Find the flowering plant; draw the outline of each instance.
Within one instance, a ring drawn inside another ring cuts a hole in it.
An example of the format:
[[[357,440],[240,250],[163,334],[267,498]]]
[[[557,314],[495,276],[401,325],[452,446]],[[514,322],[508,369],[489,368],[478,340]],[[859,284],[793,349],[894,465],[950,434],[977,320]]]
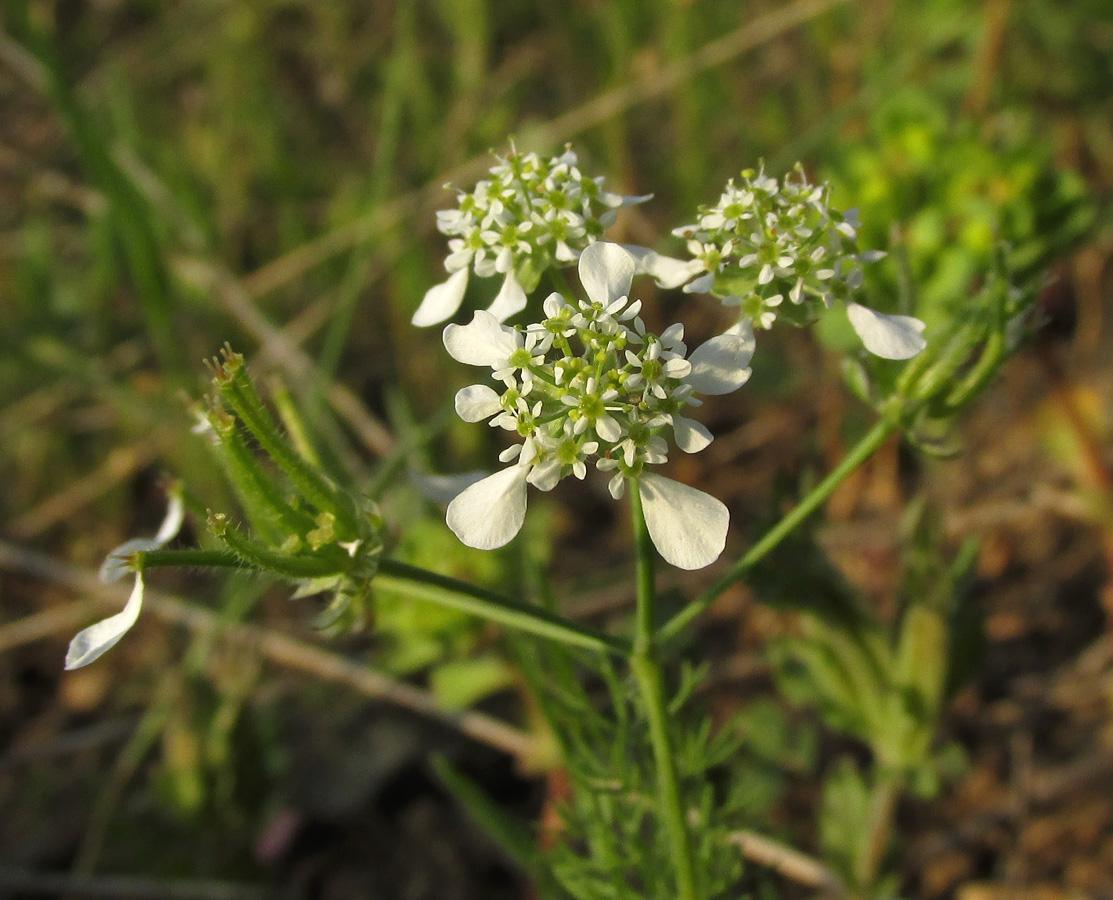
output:
[[[633,532],[635,607],[628,636],[593,628],[539,601],[509,597],[396,559],[391,529],[375,502],[354,487],[339,485],[275,423],[247,373],[243,357],[229,349],[212,365],[213,395],[195,410],[200,433],[234,488],[245,522],[223,513],[208,512],[209,545],[198,549],[171,548],[185,515],[178,493],[157,536],[129,541],[112,553],[102,574],[108,579],[135,571],[135,587],[123,611],[77,634],[71,645],[66,668],[88,665],[120,640],[140,615],[146,570],[161,566],[234,567],[269,573],[294,584],[296,595],[326,594],[330,624],[361,621],[376,587],[478,616],[551,643],[521,661],[571,773],[574,797],[565,817],[571,833],[534,874],[560,898],[665,897],[687,900],[735,894],[738,864],[727,838],[733,807],[718,801],[709,771],[723,754],[707,727],[688,731],[681,715],[695,682],[684,676],[674,697],[667,687],[669,653],[687,626],[730,586],[747,575],[829,498],[837,486],[898,430],[918,441],[924,423],[954,414],[988,384],[1030,323],[1031,294],[1013,285],[1004,269],[992,274],[965,314],[927,340],[923,321],[910,315],[880,313],[857,301],[864,287],[863,268],[885,254],[857,248],[857,216],[830,209],[827,187],[809,184],[801,169],[782,181],[748,169],[678,234],[687,241],[689,260],[603,239],[618,209],[649,199],[606,192],[601,179],[585,177],[571,148],[548,160],[513,150],[437,221],[449,240],[448,279],[427,290],[412,319],[419,326],[454,318],[463,304],[470,276],[503,278],[492,306],[442,330],[448,356],[489,376],[456,392],[455,411],[466,423],[484,423],[516,439],[497,456],[505,468],[474,480],[447,499],[446,523],[463,544],[486,551],[504,547],[524,528],[529,487],[550,492],[563,478],[603,474],[611,498],[629,501]],[[656,581],[657,557],[686,571],[706,568],[726,554],[730,517],[727,505],[703,491],[660,473],[672,446],[692,455],[715,439],[695,415],[704,397],[731,394],[749,381],[756,334],[783,321],[806,326],[835,303],[841,304],[870,354],[908,364],[848,367],[855,390],[879,412],[878,420],[835,468],[742,555],[724,563],[716,578],[664,621]],[[862,731],[891,770],[878,783],[876,808],[891,811],[894,785],[928,765],[943,669],[924,672],[916,646],[944,647],[941,619],[929,610],[910,611],[899,647],[886,647],[873,623],[840,612],[829,627],[848,629],[827,644],[817,639],[794,649],[815,677],[815,692]],[[650,275],[659,286],[715,295],[732,314],[721,332],[689,352],[682,323],[655,334],[646,327],[633,279]],[[872,820],[844,842],[859,855],[851,875],[863,883],[877,875],[876,828]],[[589,650],[611,706],[602,715],[571,674]],[[832,661],[871,675],[848,688],[828,674]],[[554,690],[539,659],[556,648],[578,652],[553,663]],[[582,295],[557,270],[575,265]],[[872,666],[880,646],[898,672]],[[615,835],[642,851],[627,858]]]

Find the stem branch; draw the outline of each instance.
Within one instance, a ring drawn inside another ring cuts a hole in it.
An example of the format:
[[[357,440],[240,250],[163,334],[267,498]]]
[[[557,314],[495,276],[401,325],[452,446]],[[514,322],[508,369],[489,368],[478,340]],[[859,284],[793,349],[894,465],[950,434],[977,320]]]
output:
[[[710,606],[712,602],[769,553],[797,527],[823,504],[843,481],[883,444],[898,427],[894,422],[884,419],[879,421],[867,432],[834,469],[791,511],[774,526],[737,562],[703,592],[662,627],[658,636],[665,641],[673,639],[696,618]]]
[[[630,655],[631,649],[627,641],[568,619],[542,608],[513,600],[464,582],[393,560],[383,560],[373,581],[377,586],[464,611],[504,625],[574,646],[625,656]]]

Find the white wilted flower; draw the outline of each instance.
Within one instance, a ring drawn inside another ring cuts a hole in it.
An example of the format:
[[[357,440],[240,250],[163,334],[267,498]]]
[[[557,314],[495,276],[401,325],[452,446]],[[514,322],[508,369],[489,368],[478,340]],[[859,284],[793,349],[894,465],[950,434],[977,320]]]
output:
[[[131,594],[123,610],[82,630],[71,641],[66,654],[65,669],[70,670],[90,664],[114,646],[137,621],[142,606],[144,590],[142,569],[135,571],[135,583]],[[105,583],[118,581],[132,571],[132,559],[136,553],[159,549],[177,536],[184,519],[184,508],[179,488],[170,491],[167,513],[155,537],[131,539],[109,553],[99,571],[100,580]]]
[[[490,169],[489,178],[479,182],[470,193],[459,191],[457,209],[437,212],[437,229],[450,238],[445,267],[450,274],[447,280],[429,289],[411,322],[425,327],[443,322],[455,314],[463,300],[472,270],[481,279],[502,275],[502,285],[488,311],[502,322],[526,308],[527,293],[535,289],[543,273],[550,268],[574,264],[585,247],[602,237],[604,230],[613,223],[619,208],[647,201],[652,196],[627,196],[603,190],[603,177],[587,177],[580,171],[577,156],[568,145],[562,154],[545,160],[535,153],[520,153],[512,144],[509,153]],[[668,265],[659,260],[654,265],[663,270]]]
[[[716,205],[701,208],[696,223],[676,229],[673,233],[686,239],[696,268],[684,287],[687,292],[714,293],[728,306],[738,307],[739,322],[745,320],[760,329],[768,329],[781,318],[803,325],[837,301],[845,303],[851,323],[869,352],[888,359],[908,359],[926,347],[921,320],[908,316],[882,314],[850,300],[863,281],[862,265],[884,258],[883,251],[859,251],[857,209],[842,213],[829,207],[829,185],[810,185],[798,163],[795,180],[787,176],[781,183],[759,171],[745,170],[738,181],[730,181]]]
[[[683,452],[698,452],[713,440],[708,430],[683,412],[700,404],[697,394],[726,394],[746,382],[754,346],[752,333],[721,334],[687,354],[682,326],[674,325],[659,336],[647,332],[639,316],[640,302],[629,300],[630,285],[640,263],[620,245],[598,241],[582,251],[578,272],[588,298],[574,303],[554,293],[544,303],[546,319],[522,328],[500,324],[489,312],[477,311],[468,326],[448,325],[444,331],[444,345],[456,360],[490,369],[501,390],[482,384],[463,388],[456,396],[456,412],[468,422],[484,421],[517,432],[523,440],[500,455],[510,466],[467,487],[448,505],[447,523],[466,545],[490,550],[508,543],[522,527],[527,503],[527,484],[548,491],[568,475],[583,479],[590,463],[611,475],[610,492],[620,498],[629,479],[639,481],[649,532],[659,552],[670,563],[690,570],[713,563],[724,547],[729,516],[725,506],[707,494],[646,470],[667,460],[669,433]]]

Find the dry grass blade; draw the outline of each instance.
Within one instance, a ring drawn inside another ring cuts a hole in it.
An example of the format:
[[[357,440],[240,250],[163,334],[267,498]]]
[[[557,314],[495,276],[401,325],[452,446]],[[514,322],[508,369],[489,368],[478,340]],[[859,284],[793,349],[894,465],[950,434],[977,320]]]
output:
[[[729,836],[730,842],[738,846],[744,857],[750,861],[773,870],[798,883],[814,889],[823,891],[825,895],[839,898],[847,896],[846,888],[835,874],[820,862],[803,853],[769,838],[750,831],[740,831]]]
[[[395,680],[335,654],[266,628],[249,625],[228,626],[214,613],[163,593],[148,590],[144,602],[144,611],[166,623],[184,627],[197,634],[214,634],[252,649],[271,662],[326,680],[346,685],[369,697],[395,704],[450,726],[469,737],[526,761],[536,759],[541,749],[538,740],[531,735],[480,712],[447,710],[427,691]],[[118,607],[124,603],[128,590],[101,583],[94,572],[71,566],[47,555],[5,542],[0,542],[0,568],[25,574],[89,595],[105,606]],[[71,620],[60,614],[55,623],[57,630],[62,630]],[[39,622],[39,628],[26,630],[36,637],[45,636]]]
[[[9,525],[9,532],[20,539],[36,536],[52,526],[73,516],[77,511],[93,502],[156,458],[157,450],[153,444],[144,441],[114,450],[99,468],[50,497],[38,506],[15,519]]]
[[[312,378],[316,370],[314,362],[283,330],[275,326],[258,308],[240,281],[206,261],[193,258],[179,258],[174,261],[175,271],[183,280],[216,292],[226,310],[268,349],[268,358],[277,361],[289,373],[299,379]],[[325,390],[325,396],[334,409],[357,434],[366,447],[380,455],[389,454],[395,446],[394,438],[384,425],[376,419],[354,393],[339,382],[330,381]]]
[[[761,16],[652,74],[603,94],[585,104],[558,117],[529,133],[530,140],[539,145],[551,145],[608,120],[634,106],[668,93],[683,84],[697,74],[720,65],[741,54],[774,39],[832,9],[846,4],[851,0],[799,0]]]

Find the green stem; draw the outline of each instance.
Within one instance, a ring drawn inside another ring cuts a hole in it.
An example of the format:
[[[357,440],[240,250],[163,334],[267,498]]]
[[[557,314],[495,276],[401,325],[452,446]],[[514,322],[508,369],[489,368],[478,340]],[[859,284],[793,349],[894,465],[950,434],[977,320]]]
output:
[[[232,552],[197,549],[183,549],[181,550],[157,550],[147,551],[136,554],[139,567],[143,570],[160,567],[179,567],[242,568],[243,560]]]
[[[569,645],[625,656],[630,655],[631,647],[627,641],[575,622],[541,608],[510,599],[467,583],[393,560],[383,560],[373,582],[378,586],[476,615],[503,625],[551,639]]]
[[[790,512],[766,533],[745,555],[688,605],[663,626],[659,633],[659,639],[665,641],[673,639],[696,618],[710,606],[712,602],[769,553],[797,527],[823,504],[843,481],[883,444],[898,427],[896,423],[884,419],[877,422],[847,454],[839,464]]]
[[[902,785],[901,776],[891,773],[880,773],[871,793],[870,806],[870,816],[867,831],[856,855],[854,867],[855,883],[864,896],[870,896],[878,877],[883,859],[891,837],[893,821]]]
[[[692,844],[686,819],[679,778],[671,740],[668,708],[654,627],[655,581],[654,550],[643,513],[639,487],[635,478],[627,479],[634,528],[637,574],[637,604],[635,616],[634,651],[630,658],[632,672],[638,685],[647,715],[658,781],[658,804],[667,828],[677,880],[679,900],[697,900],[696,878]]]

